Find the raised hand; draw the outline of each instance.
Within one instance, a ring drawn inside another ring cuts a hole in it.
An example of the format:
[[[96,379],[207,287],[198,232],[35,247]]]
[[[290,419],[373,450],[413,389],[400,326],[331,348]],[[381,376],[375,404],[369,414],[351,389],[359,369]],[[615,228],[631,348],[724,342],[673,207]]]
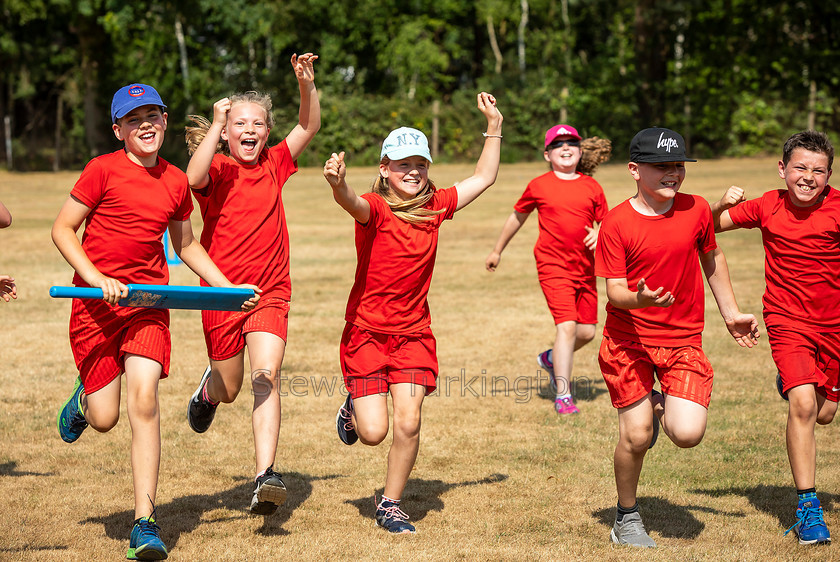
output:
[[[344,161],[345,154],[344,150],[338,154],[332,153],[331,157],[326,161],[323,172],[326,179],[333,188],[338,187],[345,180],[346,174],[346,165]]]
[[[486,92],[480,92],[477,96],[477,107],[486,116],[488,123],[488,134],[499,134],[500,129],[503,119],[502,115],[496,106],[496,99],[493,95]]]
[[[230,112],[231,102],[229,98],[225,97],[214,103],[213,110],[213,122],[226,126],[227,114]]]
[[[746,200],[745,193],[742,188],[733,185],[729,187],[720,200],[719,205],[721,210],[725,210],[735,206],[740,203]]]
[[[291,62],[296,76],[299,82],[314,82],[314,61],[320,58],[312,53],[306,53],[299,56],[296,54],[291,55]]]

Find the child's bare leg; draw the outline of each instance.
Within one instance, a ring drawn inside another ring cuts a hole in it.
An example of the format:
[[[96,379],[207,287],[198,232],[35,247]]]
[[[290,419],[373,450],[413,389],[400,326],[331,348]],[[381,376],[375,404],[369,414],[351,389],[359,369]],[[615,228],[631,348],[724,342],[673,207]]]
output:
[[[121,377],[119,375],[104,387],[91,394],[82,394],[81,400],[83,413],[89,425],[98,432],[107,432],[117,424],[120,415],[121,385]]]
[[[614,455],[614,469],[619,505],[628,509],[636,506],[636,493],[644,457],[648,450],[653,434],[653,408],[649,394],[632,405],[618,409],[619,427],[619,438]]]
[[[663,430],[677,447],[688,448],[693,447],[701,442],[706,430],[707,420],[707,409],[701,405],[690,400],[668,395],[653,398],[654,410],[662,425]]]
[[[275,460],[281,420],[280,375],[286,343],[283,339],[273,334],[262,332],[255,332],[246,334],[246,340],[251,367],[252,391],[254,395],[254,403],[252,416],[257,474],[272,466]]]
[[[816,442],[814,432],[818,412],[817,397],[813,384],[806,384],[791,388],[787,393],[789,401],[789,410],[786,433],[787,449],[795,485],[798,490],[805,490],[815,487],[816,455]]]
[[[385,486],[384,495],[393,500],[399,500],[401,496],[415,462],[419,448],[419,437],[421,422],[421,409],[426,390],[424,386],[411,383],[399,383],[390,385],[390,392],[393,400],[394,420],[393,440],[388,457],[388,468]]]
[[[232,357],[221,361],[210,360],[211,370],[211,374],[206,386],[207,393],[212,402],[232,403],[236,398],[241,389],[244,376],[244,349]]]
[[[382,442],[387,435],[389,427],[389,416],[387,404],[387,394],[375,394],[353,399],[353,424],[360,441],[365,445],[374,446]]]
[[[595,324],[580,324],[575,321],[565,321],[556,325],[556,335],[552,353],[552,360],[558,397],[567,394],[571,394],[571,374],[573,366],[573,353],[591,341],[595,335]]]
[[[821,425],[828,425],[834,418],[838,408],[838,403],[827,399],[826,397],[818,393],[817,398],[818,413],[816,422]]]
[[[133,474],[135,509],[135,519],[148,516],[152,513],[152,505],[156,498],[161,451],[160,418],[158,396],[158,384],[161,373],[161,364],[148,358],[136,355],[128,354],[125,359],[127,403],[127,410],[132,433],[131,452],[131,461]]]

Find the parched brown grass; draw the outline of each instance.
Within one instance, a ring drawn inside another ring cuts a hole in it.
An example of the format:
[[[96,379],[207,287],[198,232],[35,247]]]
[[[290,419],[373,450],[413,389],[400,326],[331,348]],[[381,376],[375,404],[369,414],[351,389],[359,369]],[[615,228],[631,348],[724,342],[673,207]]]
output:
[[[232,406],[222,406],[210,431],[196,436],[185,422],[186,404],[207,361],[197,311],[173,311],[172,376],[160,384],[163,451],[157,510],[171,560],[354,559],[489,560],[637,559],[676,560],[833,559],[839,547],[805,548],[782,532],[793,523],[795,497],[784,446],[786,404],[775,394],[773,366],[765,336],[758,349],[741,350],[727,334],[709,295],[705,347],[717,372],[707,435],[697,448],[682,451],[663,437],[646,458],[639,494],[643,518],[660,548],[645,553],[612,547],[608,538],[616,501],[611,463],[618,425],[595,360],[600,337],[577,354],[574,373],[581,415],[557,419],[535,359],[552,341],[553,327],[537,282],[532,254],[538,221],[533,216],[505,251],[498,272],[489,274],[482,267],[505,219],[528,180],[545,170],[543,164],[503,165],[497,184],[443,228],[430,299],[441,367],[440,392],[426,400],[420,452],[403,504],[418,529],[418,535],[391,537],[373,525],[373,492],[382,490],[389,439],[379,447],[343,446],[335,435],[334,416],[341,402],[338,345],[355,264],[352,220],[335,204],[319,169],[304,169],[287,184],[285,199],[291,234],[294,294],[286,362],[281,441],[275,468],[284,473],[290,499],[275,515],[264,519],[247,515],[253,469],[249,387]],[[18,302],[0,303],[2,350],[0,406],[0,560],[116,560],[124,557],[133,513],[126,416],[109,434],[88,430],[76,444],[67,445],[58,438],[54,419],[76,376],[67,337],[69,302],[49,299],[48,286],[70,283],[71,271],[50,242],[50,224],[79,174],[0,174],[0,198],[12,212],[15,224],[0,233],[0,272],[14,274],[20,290]],[[733,182],[745,187],[752,196],[780,185],[773,158],[689,163],[684,190],[715,199]],[[760,315],[764,257],[757,231],[737,231],[718,238],[728,258],[736,294],[743,309]],[[839,434],[836,425],[818,428],[818,486],[830,529],[840,534]],[[624,165],[607,163],[596,174],[613,206],[635,191]],[[434,166],[432,175],[441,186],[470,175],[470,166]],[[366,191],[375,169],[351,165],[350,179],[357,192]],[[173,268],[173,284],[196,284],[193,274],[181,266]]]

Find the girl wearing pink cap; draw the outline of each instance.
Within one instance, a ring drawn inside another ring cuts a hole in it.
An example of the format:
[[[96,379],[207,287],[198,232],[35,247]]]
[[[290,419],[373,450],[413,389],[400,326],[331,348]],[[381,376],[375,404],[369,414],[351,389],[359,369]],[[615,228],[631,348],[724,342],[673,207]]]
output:
[[[539,235],[534,251],[540,284],[556,327],[554,346],[538,355],[538,363],[549,373],[551,386],[555,391],[555,411],[561,415],[579,413],[571,394],[570,379],[574,352],[594,339],[597,320],[597,293],[594,271],[594,250],[597,242],[598,226],[608,209],[604,193],[598,182],[578,169],[581,158],[581,137],[573,126],[560,124],[546,131],[544,157],[552,169],[531,181],[506,221],[494,248],[484,263],[488,271],[493,272],[499,264],[502,252],[533,210],[537,209],[539,221]]]

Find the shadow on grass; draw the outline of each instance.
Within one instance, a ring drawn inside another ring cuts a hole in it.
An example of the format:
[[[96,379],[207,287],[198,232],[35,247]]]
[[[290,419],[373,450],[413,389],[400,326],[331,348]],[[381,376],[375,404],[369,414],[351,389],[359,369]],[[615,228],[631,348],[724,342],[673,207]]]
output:
[[[439,480],[409,479],[403,499],[403,504],[410,512],[411,521],[420,521],[431,511],[442,511],[444,506],[441,496],[450,490],[461,487],[499,483],[508,479],[509,475],[494,473],[482,479],[453,483],[447,483]],[[373,519],[375,512],[375,497],[382,495],[384,488],[374,490],[374,498],[369,496],[353,500],[346,500],[345,503],[356,507],[362,517]]]
[[[759,485],[754,487],[742,488],[733,487],[720,489],[704,489],[690,490],[694,493],[706,495],[712,497],[720,497],[730,495],[745,497],[755,509],[775,517],[779,522],[780,526],[786,529],[796,522],[795,514],[797,502],[793,486],[773,486]],[[840,495],[818,491],[818,497],[823,508],[830,511],[840,508]]]
[[[644,525],[648,531],[654,531],[663,537],[672,538],[693,539],[698,537],[705,527],[705,524],[698,520],[692,512],[700,512],[723,516],[743,518],[747,515],[742,512],[727,512],[703,506],[682,506],[660,498],[650,497],[639,497],[638,502]],[[615,519],[615,507],[599,509],[592,514],[599,522],[609,528],[613,526]]]
[[[18,471],[17,468],[18,464],[17,461],[10,461],[0,464],[0,476],[10,476],[14,477],[25,476],[53,476],[54,472],[43,473],[24,471]]]
[[[181,534],[191,532],[202,524],[210,524],[253,517],[248,510],[253,492],[254,484],[251,478],[239,477],[240,484],[216,494],[198,494],[179,497],[168,503],[156,505],[158,521],[161,525],[161,536],[169,550],[176,546]],[[291,515],[312,493],[312,482],[337,478],[338,475],[314,476],[291,472],[282,475],[289,492],[287,500],[273,515],[262,517],[264,523],[255,533],[265,536],[280,536],[289,534],[282,526],[290,519]],[[106,537],[127,541],[133,524],[133,510],[127,510],[104,516],[85,519],[79,523],[96,523],[104,525]],[[239,513],[232,516],[202,520],[203,513],[223,509]]]
[[[572,390],[571,394],[573,395],[575,401],[589,402],[593,401],[603,394],[609,393],[604,386],[603,379],[600,377],[596,380],[586,377],[573,377],[571,383]],[[545,385],[539,387],[539,396],[546,400],[554,401],[557,395],[547,382]]]

